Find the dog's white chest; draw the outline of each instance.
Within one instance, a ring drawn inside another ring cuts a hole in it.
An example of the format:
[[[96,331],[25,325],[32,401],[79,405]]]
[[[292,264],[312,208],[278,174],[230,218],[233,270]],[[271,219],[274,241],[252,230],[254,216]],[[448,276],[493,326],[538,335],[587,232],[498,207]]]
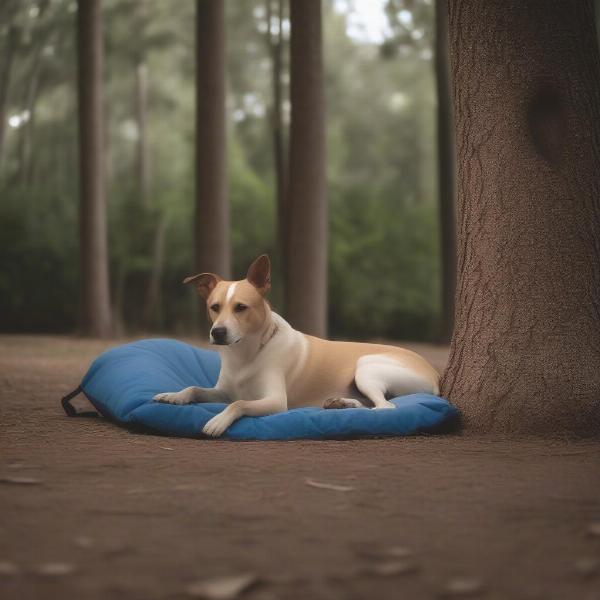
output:
[[[248,367],[244,367],[235,369],[228,369],[224,366],[223,379],[223,385],[232,397],[236,399],[251,400],[258,399],[264,396],[267,391],[264,373]]]
[[[277,313],[272,313],[273,319],[277,325],[275,332],[263,345],[258,347],[254,355],[250,359],[239,352],[235,346],[228,352],[222,353],[222,369],[218,386],[228,393],[233,400],[255,400],[275,395],[285,398],[290,384],[295,380],[305,365],[308,350],[306,341],[303,335],[294,331]]]

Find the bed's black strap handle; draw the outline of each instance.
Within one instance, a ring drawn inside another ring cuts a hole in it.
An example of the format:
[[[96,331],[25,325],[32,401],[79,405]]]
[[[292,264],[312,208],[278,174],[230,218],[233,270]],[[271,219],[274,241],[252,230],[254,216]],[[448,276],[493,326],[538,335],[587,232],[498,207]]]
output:
[[[77,416],[77,412],[71,403],[71,400],[82,392],[82,387],[78,386],[77,388],[62,398],[61,403],[64,410],[68,417],[72,417]]]
[[[97,412],[87,411],[78,412],[71,403],[71,400],[84,391],[81,386],[78,386],[77,388],[65,396],[61,400],[61,404],[67,416],[71,417],[80,416],[98,416]]]

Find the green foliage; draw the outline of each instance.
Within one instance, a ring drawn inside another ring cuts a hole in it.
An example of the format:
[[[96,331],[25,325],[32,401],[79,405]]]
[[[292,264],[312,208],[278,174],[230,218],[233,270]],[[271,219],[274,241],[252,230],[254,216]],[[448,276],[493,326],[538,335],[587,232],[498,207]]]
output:
[[[326,2],[324,10],[325,58],[328,113],[328,182],[330,209],[330,329],[332,336],[432,339],[436,336],[439,307],[439,275],[434,130],[435,99],[431,59],[433,9],[427,0],[394,0],[372,10],[386,10],[389,27],[387,39],[376,42],[349,36],[346,25],[354,9],[352,2]],[[151,328],[180,334],[193,332],[199,305],[180,282],[193,271],[194,15],[192,2],[168,3],[157,0],[107,0],[103,3],[106,42],[105,93],[107,152],[106,160],[111,282],[114,308],[123,331],[133,332]],[[0,329],[16,331],[72,331],[77,327],[78,301],[77,209],[78,205],[77,105],[74,3],[69,0],[24,0],[3,5],[0,32],[0,57],[17,40],[5,117],[21,114],[34,81],[30,120],[7,130],[0,174]],[[278,265],[272,138],[269,123],[272,95],[264,0],[227,3],[228,51],[228,149],[234,274],[242,277],[250,261],[259,253],[270,252]],[[135,106],[135,71],[141,61],[148,67],[148,152],[151,177],[149,195],[142,199],[136,176],[138,125]],[[143,309],[155,263],[154,250],[161,222],[166,224],[159,299],[149,321]],[[281,285],[276,271],[273,294],[275,309],[280,305]],[[286,41],[290,23],[283,23]]]
[[[342,199],[346,209],[332,211],[332,236],[334,247],[330,260],[330,324],[333,331],[343,336],[427,339],[435,339],[437,322],[435,316],[438,310],[439,284],[438,264],[430,259],[438,252],[435,217],[425,204],[390,204],[390,198],[371,196],[366,203],[362,192],[357,191]]]
[[[74,210],[59,197],[41,188],[30,189],[25,191],[2,189],[2,236],[0,242],[0,320],[3,331],[46,331],[55,332],[73,329],[77,321],[77,274],[76,215]]]

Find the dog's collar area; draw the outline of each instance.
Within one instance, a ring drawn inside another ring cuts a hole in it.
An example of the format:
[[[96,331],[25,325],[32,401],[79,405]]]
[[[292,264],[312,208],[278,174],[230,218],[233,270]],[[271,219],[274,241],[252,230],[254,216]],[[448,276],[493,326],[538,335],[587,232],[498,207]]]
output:
[[[279,329],[279,326],[274,321],[273,326],[273,327],[270,333],[270,335],[268,335],[267,339],[261,339],[261,340],[257,354],[261,352],[266,345],[270,342],[277,333]]]

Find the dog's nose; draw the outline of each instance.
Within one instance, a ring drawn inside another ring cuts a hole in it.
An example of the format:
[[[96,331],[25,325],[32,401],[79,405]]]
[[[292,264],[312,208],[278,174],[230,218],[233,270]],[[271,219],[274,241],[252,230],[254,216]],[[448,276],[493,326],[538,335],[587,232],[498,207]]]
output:
[[[226,343],[227,333],[227,327],[212,327],[211,333],[213,340],[215,344],[222,345]]]

